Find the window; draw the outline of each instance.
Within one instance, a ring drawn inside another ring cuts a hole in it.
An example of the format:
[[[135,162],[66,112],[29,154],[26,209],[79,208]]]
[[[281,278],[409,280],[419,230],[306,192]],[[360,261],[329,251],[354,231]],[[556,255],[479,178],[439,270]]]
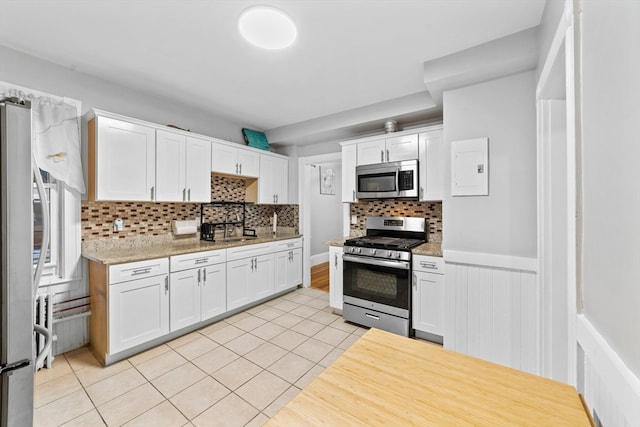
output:
[[[43,208],[38,190],[34,179],[33,186],[33,216],[34,220],[33,235],[34,242],[33,255],[33,263],[35,267],[41,255],[46,257],[43,273],[43,275],[50,275],[59,276],[60,254],[60,199],[62,193],[59,188],[59,183],[47,172],[40,170],[48,206],[50,220],[49,235],[49,244],[47,248],[42,248],[43,231]]]

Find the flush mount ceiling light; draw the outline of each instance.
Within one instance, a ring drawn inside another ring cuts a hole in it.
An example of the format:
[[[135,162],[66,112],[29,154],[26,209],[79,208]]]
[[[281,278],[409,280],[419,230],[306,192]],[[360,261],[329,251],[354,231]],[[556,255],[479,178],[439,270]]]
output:
[[[291,18],[283,11],[274,7],[261,5],[251,7],[243,11],[239,19],[238,28],[242,36],[250,43],[258,47],[271,50],[283,49],[289,46],[295,41],[297,34],[297,29],[295,24]]]

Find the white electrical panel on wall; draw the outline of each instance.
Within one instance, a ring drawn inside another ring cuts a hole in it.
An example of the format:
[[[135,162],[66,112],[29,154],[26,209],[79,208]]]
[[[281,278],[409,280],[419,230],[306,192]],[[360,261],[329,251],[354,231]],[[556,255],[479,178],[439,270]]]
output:
[[[451,192],[452,196],[479,196],[488,195],[488,137],[467,140],[453,141],[451,145]]]

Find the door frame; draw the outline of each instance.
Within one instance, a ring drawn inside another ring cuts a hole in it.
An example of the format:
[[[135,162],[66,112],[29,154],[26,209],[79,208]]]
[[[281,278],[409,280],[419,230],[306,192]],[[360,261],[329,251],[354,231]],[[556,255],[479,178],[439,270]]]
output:
[[[538,288],[540,292],[539,305],[541,358],[540,363],[540,371],[543,376],[551,377],[554,355],[553,343],[551,339],[551,331],[556,328],[566,328],[567,337],[566,348],[566,377],[564,381],[575,386],[577,382],[578,359],[577,350],[576,321],[579,302],[578,292],[580,264],[580,195],[579,164],[580,148],[577,134],[580,128],[578,111],[579,105],[576,89],[578,81],[576,58],[574,8],[574,0],[565,0],[564,10],[543,64],[536,88],[537,128],[537,216]],[[545,234],[545,230],[552,215],[548,201],[550,195],[544,191],[550,179],[547,173],[545,161],[550,143],[557,143],[546,132],[551,126],[549,101],[561,99],[558,92],[563,92],[566,112],[565,146],[566,150],[566,172],[564,184],[566,188],[566,252],[559,254],[548,253],[550,235]],[[550,273],[551,259],[561,257],[566,266],[566,315],[561,322],[553,319],[552,313],[553,307],[549,307],[544,303],[551,300],[553,283],[548,283],[545,279]]]
[[[312,234],[311,236],[310,211],[310,192],[306,190],[310,189],[311,175],[311,171],[316,171],[315,166],[322,163],[329,162],[341,161],[342,157],[341,152],[332,153],[303,157],[298,158],[299,183],[298,190],[299,212],[299,230],[302,230],[303,240],[303,287],[309,287],[311,282],[310,250]]]

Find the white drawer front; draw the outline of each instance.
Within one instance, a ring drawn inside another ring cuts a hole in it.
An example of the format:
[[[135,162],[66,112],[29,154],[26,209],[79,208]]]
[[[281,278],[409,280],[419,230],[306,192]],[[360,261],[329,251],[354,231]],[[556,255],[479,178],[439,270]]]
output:
[[[162,274],[167,274],[169,271],[169,265],[168,258],[160,258],[129,263],[119,264],[109,266],[109,284],[119,283],[122,282],[146,277],[150,277]]]
[[[273,251],[278,252],[302,247],[302,238],[294,238],[296,239],[291,239],[280,241],[274,243],[275,247]]]
[[[412,260],[413,265],[412,267],[414,271],[418,271],[427,272],[433,273],[444,274],[444,262],[443,258],[439,257],[426,256],[420,255],[413,255]]]
[[[229,261],[269,254],[273,252],[273,243],[263,243],[259,244],[255,244],[235,247],[227,249],[227,260]]]
[[[170,268],[172,272],[178,271],[226,262],[226,252],[223,248],[219,250],[207,251],[186,254],[173,256],[170,259]]]

